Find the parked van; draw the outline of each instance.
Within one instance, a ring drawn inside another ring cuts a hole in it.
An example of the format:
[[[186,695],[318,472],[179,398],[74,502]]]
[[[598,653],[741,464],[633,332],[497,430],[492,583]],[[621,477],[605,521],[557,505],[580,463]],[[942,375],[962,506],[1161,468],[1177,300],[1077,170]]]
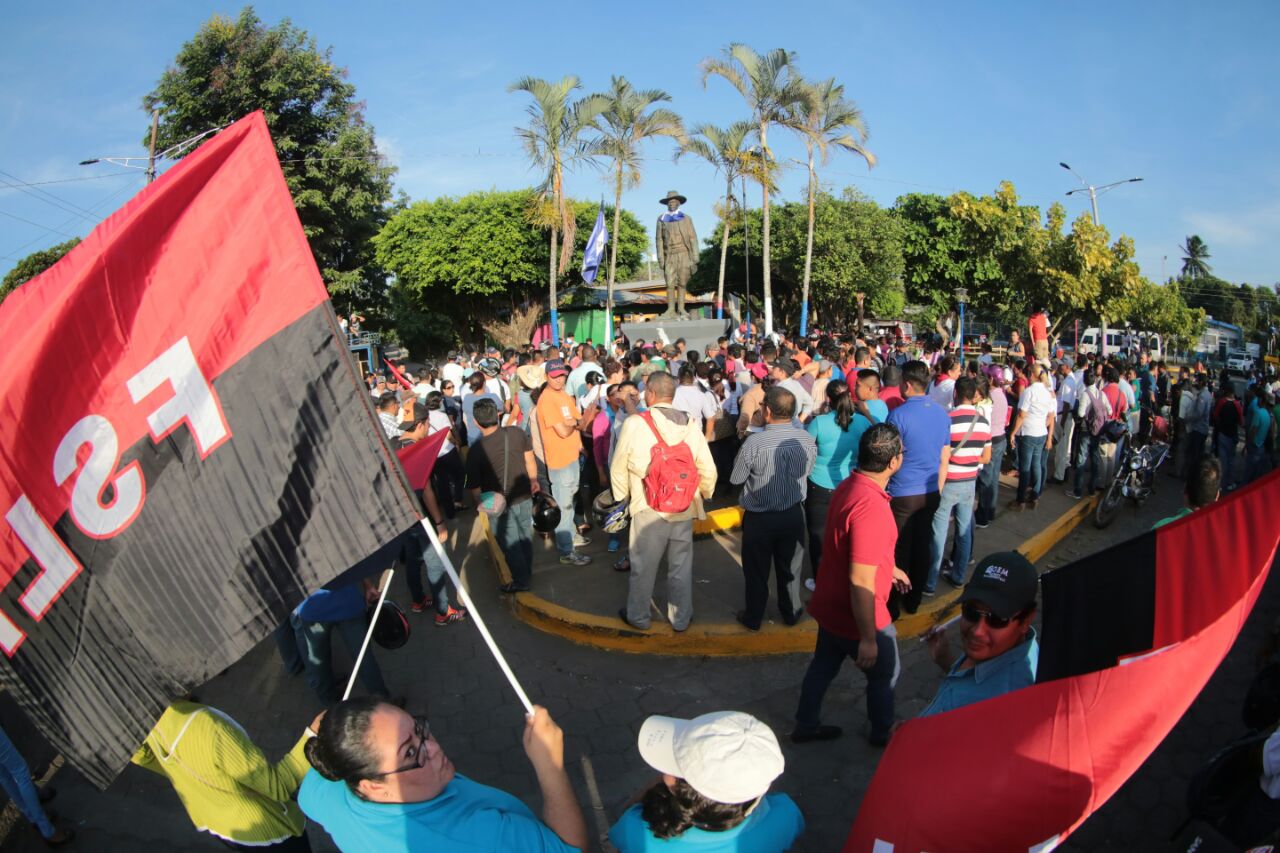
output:
[[[1135,349],[1141,346],[1155,359],[1163,359],[1164,355],[1162,337],[1157,333],[1138,331],[1127,332],[1124,328],[1117,329],[1111,327],[1107,328],[1106,348],[1107,355],[1116,354],[1125,349],[1125,336],[1130,335]],[[1080,335],[1079,354],[1099,353],[1100,327],[1089,327]]]

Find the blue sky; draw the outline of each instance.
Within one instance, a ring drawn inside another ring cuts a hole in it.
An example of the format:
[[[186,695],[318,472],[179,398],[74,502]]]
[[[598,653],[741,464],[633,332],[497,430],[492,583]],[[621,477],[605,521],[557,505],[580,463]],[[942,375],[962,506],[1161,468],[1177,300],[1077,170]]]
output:
[[[527,186],[534,181],[511,130],[523,122],[527,96],[504,91],[518,76],[581,76],[585,92],[605,89],[611,74],[625,75],[636,87],[665,89],[686,122],[725,124],[748,116],[742,100],[723,80],[700,81],[699,62],[733,41],[794,50],[807,77],[836,77],[863,110],[879,164],[873,171],[850,155],[835,156],[820,177],[833,190],[852,184],[885,206],[907,191],[989,193],[1002,180],[1012,180],[1025,203],[1065,202],[1072,217],[1088,209],[1087,195],[1063,196],[1078,183],[1057,165],[1064,160],[1095,184],[1142,176],[1099,199],[1101,219],[1111,232],[1132,235],[1144,274],[1156,280],[1179,269],[1181,240],[1195,232],[1209,244],[1214,273],[1233,281],[1280,283],[1280,103],[1280,6],[1272,2],[1027,3],[701,2],[570,6],[500,0],[486,3],[256,3],[268,24],[287,16],[311,33],[350,73],[384,150],[400,168],[396,184],[414,199]],[[0,54],[0,183],[45,182],[26,191],[0,186],[0,275],[25,254],[88,231],[142,185],[141,173],[76,163],[98,155],[142,155],[147,120],[139,103],[187,38],[214,12],[235,16],[240,4],[171,2],[12,4],[6,11]],[[649,147],[642,186],[625,194],[623,204],[651,227],[666,189],[681,191],[702,237],[711,236],[712,204],[724,185],[709,167],[692,160],[671,163],[672,144],[663,139]],[[609,192],[604,175],[582,168],[567,180],[570,195],[592,199]],[[782,197],[801,198],[805,171],[797,167],[782,179]],[[802,156],[800,143],[771,133],[770,142],[782,159]]]

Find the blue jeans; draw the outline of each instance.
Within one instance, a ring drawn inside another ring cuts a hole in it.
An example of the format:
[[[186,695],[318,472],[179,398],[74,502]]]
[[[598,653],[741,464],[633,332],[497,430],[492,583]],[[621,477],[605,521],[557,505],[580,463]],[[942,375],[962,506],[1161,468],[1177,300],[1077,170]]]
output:
[[[273,633],[273,637],[286,672],[290,675],[296,675],[302,672],[304,667],[300,653],[296,636],[290,620],[286,620],[279,624]]]
[[[846,657],[856,658],[858,641],[835,635],[819,627],[814,654],[802,682],[800,698],[795,716],[798,730],[813,731],[820,727],[822,701],[829,686],[838,673]],[[894,721],[894,690],[900,670],[895,627],[891,624],[876,633],[878,653],[876,663],[864,672],[867,678],[866,699],[872,739],[887,738]]]
[[[1249,483],[1269,472],[1271,468],[1269,455],[1263,446],[1249,445],[1246,450],[1245,471],[1245,482]]]
[[[1016,443],[1018,458],[1019,481],[1018,486],[1018,500],[1025,503],[1038,498],[1043,488],[1044,462],[1044,449],[1048,436],[1024,436],[1017,436]]]
[[[436,613],[442,615],[447,613],[450,607],[445,567],[426,535],[419,526],[406,538],[401,557],[405,570],[406,579],[413,602],[423,601],[425,594],[423,586],[423,568],[425,564],[427,582],[430,589]]]
[[[0,763],[3,767],[0,777],[0,782],[10,798],[28,821],[35,825],[45,839],[51,838],[55,833],[55,829],[45,813],[41,804],[27,764],[4,730],[0,727]]]
[[[1230,437],[1217,433],[1215,441],[1215,447],[1221,470],[1221,487],[1226,489],[1235,483],[1234,470],[1237,446],[1237,437]]]
[[[359,653],[368,625],[363,616],[332,623],[303,621],[295,612],[291,617],[306,670],[308,683],[322,702],[332,704],[341,699],[339,688],[334,682],[331,661],[331,632],[335,631],[341,636],[353,662]],[[366,653],[359,671],[360,681],[370,693],[385,696],[389,694],[371,647]]]
[[[1094,489],[1100,485],[1098,457],[1099,449],[1099,437],[1088,434],[1087,429],[1082,427],[1079,441],[1074,478],[1074,493],[1087,497]],[[1083,488],[1087,482],[1088,488]]]
[[[1001,469],[1008,442],[1003,435],[992,439],[990,462],[980,470],[976,490],[977,498],[976,521],[983,524],[990,524],[995,518],[998,499]]]
[[[551,487],[551,495],[560,509],[561,514],[560,521],[555,530],[556,547],[563,556],[574,551],[573,541],[574,533],[574,513],[575,499],[579,484],[579,463],[575,460],[572,464],[558,469],[549,469],[548,474]]]
[[[531,585],[533,555],[532,526],[532,500],[527,499],[518,503],[509,505],[505,511],[495,518],[491,518],[495,538],[505,557],[514,583],[525,588]]]
[[[956,534],[953,555],[952,578],[962,582],[965,577],[972,548],[972,534],[973,504],[976,491],[976,480],[946,482],[941,493],[940,504],[933,517],[932,530],[931,564],[924,592],[935,591],[939,576],[942,558],[953,510],[956,518]]]

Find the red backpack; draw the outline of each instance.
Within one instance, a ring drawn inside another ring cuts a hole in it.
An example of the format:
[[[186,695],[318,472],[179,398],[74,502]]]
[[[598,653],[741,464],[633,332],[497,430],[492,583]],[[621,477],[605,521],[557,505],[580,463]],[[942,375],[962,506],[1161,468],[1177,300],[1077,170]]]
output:
[[[678,513],[686,511],[691,504],[698,489],[700,478],[690,447],[684,442],[674,445],[668,445],[661,436],[649,411],[640,415],[654,434],[656,442],[651,449],[650,463],[643,480],[646,501],[651,509],[664,513]]]

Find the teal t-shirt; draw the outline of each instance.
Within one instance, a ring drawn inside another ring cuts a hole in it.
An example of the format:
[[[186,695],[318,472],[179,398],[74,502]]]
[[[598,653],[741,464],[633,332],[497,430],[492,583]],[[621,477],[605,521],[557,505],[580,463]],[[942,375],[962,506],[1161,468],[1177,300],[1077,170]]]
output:
[[[1256,447],[1264,447],[1270,430],[1271,416],[1269,412],[1264,406],[1254,405],[1249,416],[1251,421],[1254,432],[1251,444]]]
[[[437,797],[424,802],[401,804],[372,803],[355,796],[344,782],[329,781],[311,769],[305,776],[298,794],[298,804],[309,819],[323,826],[343,853],[366,851],[393,853],[430,850],[434,853],[479,853],[498,850],[507,853],[567,853],[574,850],[535,817],[528,807],[513,796],[457,774]]]
[[[836,421],[834,412],[828,412],[811,420],[806,429],[816,442],[817,454],[809,479],[816,485],[831,490],[848,477],[852,469],[856,468],[858,451],[861,436],[872,425],[862,414],[855,414],[847,430],[842,430]]]
[[[794,801],[785,793],[767,794],[757,808],[739,825],[723,832],[710,832],[693,827],[672,839],[658,839],[650,831],[641,814],[641,805],[635,805],[626,811],[609,832],[609,839],[620,853],[662,853],[685,850],[701,853],[779,853],[790,849],[805,828],[804,819]]]

